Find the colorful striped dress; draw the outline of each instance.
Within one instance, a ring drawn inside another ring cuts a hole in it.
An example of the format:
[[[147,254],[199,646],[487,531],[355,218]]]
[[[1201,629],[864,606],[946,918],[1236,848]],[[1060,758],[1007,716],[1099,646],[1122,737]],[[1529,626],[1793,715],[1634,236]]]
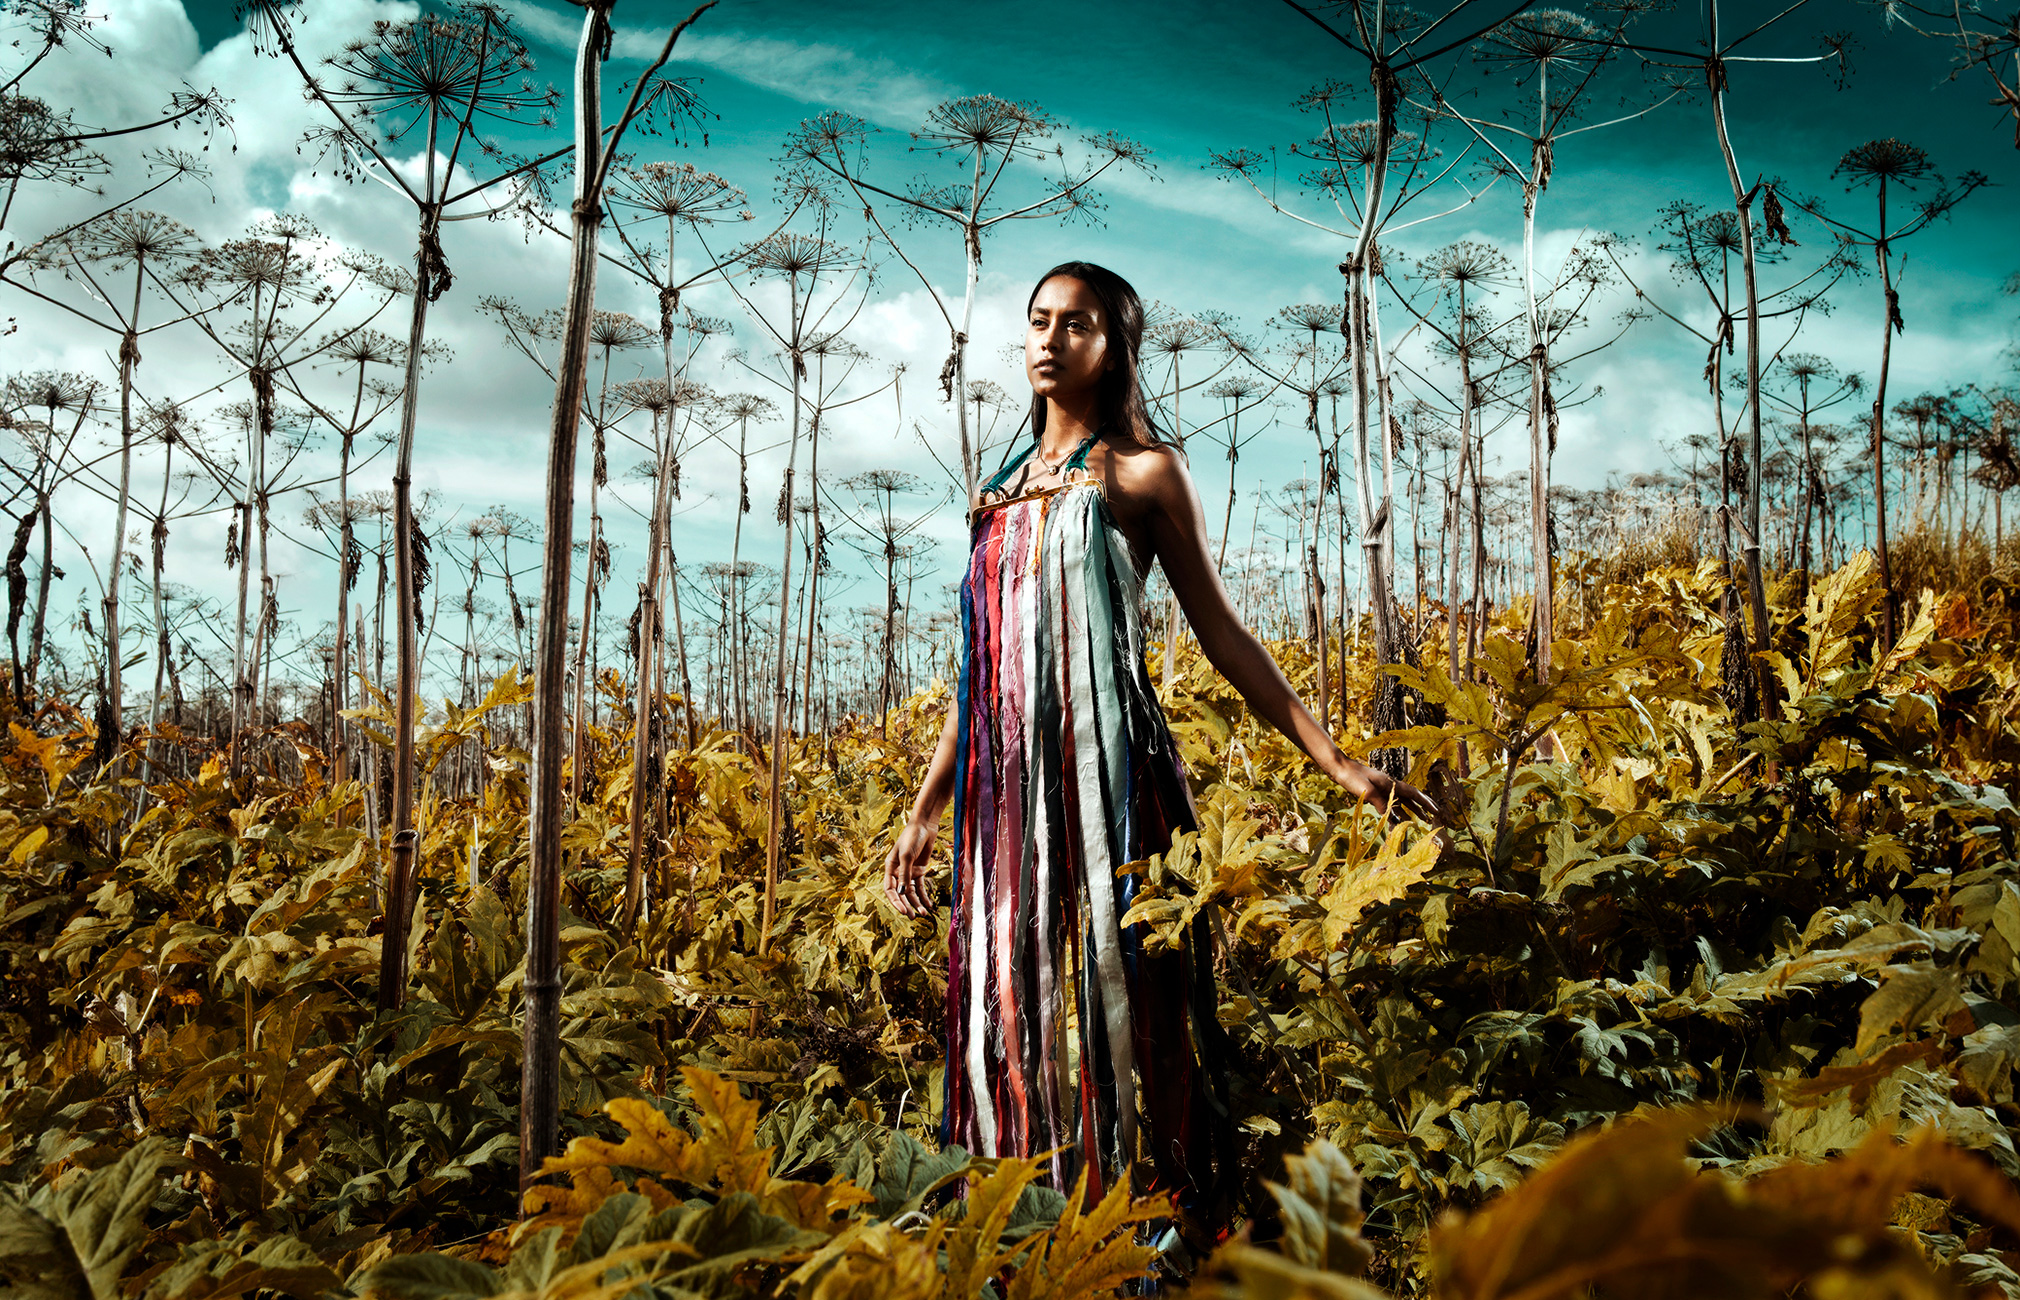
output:
[[[1086,461],[1091,438],[1065,463],[1058,484],[1006,500],[989,500],[1035,445],[989,480],[973,513],[971,551],[960,600],[964,648],[959,683],[943,1138],[984,1156],[1052,1154],[1051,1181],[1065,1191],[1084,1165],[1093,1197],[1127,1177],[1139,1191],[1169,1191],[1193,1218],[1219,1219],[1218,1197],[1233,1187],[1231,1130],[1225,1108],[1226,1063],[1204,914],[1184,952],[1147,952],[1139,926],[1119,926],[1137,885],[1117,867],[1166,849],[1174,832],[1196,825],[1189,790],[1145,667],[1140,574]]]

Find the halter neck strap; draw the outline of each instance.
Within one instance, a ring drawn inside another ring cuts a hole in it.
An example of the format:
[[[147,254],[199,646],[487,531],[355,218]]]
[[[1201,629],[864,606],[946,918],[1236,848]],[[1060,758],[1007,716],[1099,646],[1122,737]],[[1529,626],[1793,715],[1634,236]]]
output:
[[[979,490],[978,496],[1000,490],[1008,476],[1035,452],[1038,444],[1035,439],[1032,444],[1027,446],[1001,466],[991,478],[985,482]]]
[[[1013,471],[1036,456],[1043,439],[1040,435],[1008,461],[980,488],[978,496],[1000,490]],[[1086,457],[1099,437],[1099,433],[1090,433],[1076,448],[1059,470],[1060,475],[1073,469],[1087,470]]]

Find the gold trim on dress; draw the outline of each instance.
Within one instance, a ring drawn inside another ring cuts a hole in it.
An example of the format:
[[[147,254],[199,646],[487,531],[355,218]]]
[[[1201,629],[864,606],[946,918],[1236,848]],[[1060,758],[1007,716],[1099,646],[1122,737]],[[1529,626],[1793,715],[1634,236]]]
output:
[[[1025,492],[1015,497],[1007,497],[992,501],[986,501],[971,508],[967,516],[970,527],[984,513],[1029,501],[1046,499],[1074,487],[1093,486],[1106,502],[1106,493],[1101,481],[1084,468],[1078,468],[1072,471],[1085,477],[1066,480],[1049,486]]]

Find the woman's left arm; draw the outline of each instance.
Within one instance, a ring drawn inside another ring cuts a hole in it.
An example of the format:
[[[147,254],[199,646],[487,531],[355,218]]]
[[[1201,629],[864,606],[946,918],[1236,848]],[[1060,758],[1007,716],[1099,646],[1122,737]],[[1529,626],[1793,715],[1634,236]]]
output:
[[[1161,563],[1205,655],[1258,715],[1296,743],[1326,775],[1354,794],[1386,810],[1392,798],[1434,821],[1440,814],[1435,803],[1417,789],[1347,757],[1300,700],[1271,654],[1245,626],[1229,600],[1209,551],[1202,508],[1181,456],[1163,449],[1137,459],[1138,482],[1130,485],[1146,497],[1145,521],[1156,558]]]

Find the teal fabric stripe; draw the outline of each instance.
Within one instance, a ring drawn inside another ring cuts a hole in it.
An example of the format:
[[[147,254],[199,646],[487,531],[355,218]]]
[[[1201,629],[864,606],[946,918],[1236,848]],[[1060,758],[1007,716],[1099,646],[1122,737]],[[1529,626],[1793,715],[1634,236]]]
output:
[[[1110,794],[1120,790],[1121,762],[1101,743],[1103,725],[1116,720],[1113,665],[1100,666],[1107,656],[1094,652],[1097,645],[1112,645],[1113,614],[1104,596],[1095,600],[1087,571],[1098,568],[1106,547],[1096,542],[1096,509],[1101,499],[1097,489],[1089,487],[1061,493],[1047,514],[1047,591],[1063,594],[1066,624],[1061,640],[1067,652],[1065,691],[1074,745],[1074,785],[1078,796],[1082,862],[1088,905],[1083,920],[1095,958],[1097,1007],[1106,1035],[1106,1048],[1118,1099],[1113,1150],[1102,1154],[1110,1168],[1128,1168],[1137,1149],[1136,1075],[1131,1013],[1119,935],[1111,828],[1122,811]]]

